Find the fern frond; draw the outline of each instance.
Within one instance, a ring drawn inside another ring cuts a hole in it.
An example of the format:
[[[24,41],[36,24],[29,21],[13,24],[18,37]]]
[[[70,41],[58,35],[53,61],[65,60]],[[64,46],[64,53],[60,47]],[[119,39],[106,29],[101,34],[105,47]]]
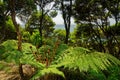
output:
[[[33,52],[36,51],[36,47],[29,43],[22,43],[22,52],[25,53],[32,53],[33,50]],[[32,52],[31,50],[32,48]],[[30,49],[30,47],[31,47],[31,48]]]
[[[32,55],[32,51],[36,51],[35,45],[34,47],[32,44],[28,43],[22,43],[22,52],[18,51],[17,48],[17,40],[8,40],[4,42],[0,45],[4,48],[2,48],[2,52],[5,52],[3,53],[2,53],[1,57],[6,61],[12,62],[10,61],[14,62],[19,63],[19,58],[20,60],[21,56],[27,53],[31,53]],[[32,50],[29,48],[32,47]]]
[[[37,61],[36,60],[33,55],[34,54],[25,54],[21,57],[20,62],[24,64],[29,64],[35,67],[36,68],[42,69],[45,68],[45,65],[41,63],[40,63]]]
[[[8,40],[4,42],[0,45],[3,47],[4,47],[6,52],[9,51],[17,50],[17,40]],[[28,43],[22,43],[22,52],[27,53],[31,53],[30,45],[32,48],[32,50],[36,51],[35,45],[34,47],[32,44]]]
[[[44,68],[44,69],[39,71],[38,69],[37,74],[36,72],[35,76],[33,76],[31,80],[37,79],[42,76],[46,75],[50,73],[51,74],[56,74],[62,76],[64,78],[65,78],[64,73],[56,68],[52,67],[48,67],[50,68]]]
[[[6,51],[12,51],[13,49],[17,49],[17,41],[15,40],[8,40],[4,42],[0,45],[4,46]]]
[[[24,54],[24,56],[20,59],[21,63],[25,64],[29,64],[36,68],[37,70],[33,77],[30,79],[32,80],[40,78],[40,77],[50,73],[52,74],[56,74],[61,76],[64,77],[65,77],[63,72],[58,70],[55,66],[49,66],[47,69],[45,65],[37,61],[36,60],[33,55],[34,54]]]
[[[79,47],[74,47],[76,48],[71,48],[65,51],[63,56],[62,54],[61,56],[58,60],[59,64],[55,67],[59,67],[62,66],[67,67],[71,69],[73,69],[77,67],[77,69],[78,67],[80,71],[89,71],[87,70],[92,69],[96,71],[97,72],[100,70],[104,70],[113,65],[120,65],[120,61],[111,55],[106,53],[97,52],[93,52],[87,49]]]

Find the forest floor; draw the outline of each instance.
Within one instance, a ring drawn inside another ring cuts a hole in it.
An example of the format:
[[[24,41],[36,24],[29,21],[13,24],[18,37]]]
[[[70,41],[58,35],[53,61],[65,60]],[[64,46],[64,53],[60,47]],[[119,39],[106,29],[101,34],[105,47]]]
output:
[[[20,80],[20,78],[19,74],[13,74],[7,73],[4,71],[0,71],[0,80]]]
[[[2,63],[0,60],[0,65],[4,66],[0,69],[0,80],[20,80],[19,70],[18,66],[12,63],[7,63],[2,61]],[[33,68],[29,65],[23,65],[23,71],[25,76],[27,77],[31,77],[35,71],[34,68]]]

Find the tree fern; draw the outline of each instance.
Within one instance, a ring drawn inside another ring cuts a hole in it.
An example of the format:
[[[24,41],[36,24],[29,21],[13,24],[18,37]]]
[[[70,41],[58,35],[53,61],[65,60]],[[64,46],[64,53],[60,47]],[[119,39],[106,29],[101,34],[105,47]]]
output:
[[[3,52],[1,56],[1,58],[5,60],[5,61],[12,62],[19,62],[20,57],[24,54],[22,53],[32,53],[33,50],[34,51],[36,51],[35,45],[34,47],[32,44],[28,43],[22,43],[22,48],[23,48],[21,52],[17,50],[17,41],[15,40],[8,40],[6,41],[1,44],[2,48],[0,48],[0,53],[2,51]],[[31,48],[32,46],[32,50],[31,52],[30,46]]]
[[[74,47],[76,48],[71,48],[65,51],[63,55],[61,55],[61,58],[60,56],[57,62],[59,62],[59,65],[57,65],[58,67],[62,66],[67,67],[71,69],[74,69],[79,68],[80,71],[89,71],[87,70],[92,69],[96,71],[97,72],[100,70],[104,70],[113,65],[120,65],[120,61],[111,55],[106,53],[95,52],[95,51],[93,52],[87,49],[79,47]]]
[[[1,44],[1,45],[5,47],[5,50],[12,51],[13,49],[17,49],[17,41],[15,40],[8,40],[4,42]]]
[[[83,71],[94,70],[96,72],[101,71],[99,70],[104,70],[113,65],[120,65],[120,61],[111,55],[106,53],[97,52],[95,51],[91,51],[85,48],[79,47],[74,47],[73,49],[73,47],[66,49],[68,50],[63,51],[59,51],[59,48],[57,52],[59,54],[57,58],[58,59],[54,59],[57,61],[52,60],[54,61],[49,65],[47,67],[45,64],[41,63],[38,61],[36,59],[33,53],[35,50],[36,52],[36,50],[35,46],[32,45],[28,43],[24,43],[22,44],[23,48],[22,52],[18,52],[16,48],[17,44],[16,45],[17,41],[13,40],[12,41],[8,41],[3,43],[2,46],[4,46],[5,52],[4,50],[5,54],[9,54],[8,55],[6,59],[12,59],[16,61],[19,61],[19,59],[22,64],[29,64],[35,67],[36,69],[36,73],[33,75],[32,80],[36,79],[40,77],[50,73],[55,74],[56,74],[60,75],[64,77],[64,76],[63,72],[59,71],[58,68],[64,66],[66,69],[66,67],[70,69],[78,69],[82,72]]]
[[[64,73],[58,70],[57,67],[52,66],[46,67],[46,65],[41,63],[37,61],[36,60],[33,55],[34,54],[25,54],[27,55],[23,54],[25,55],[20,59],[21,63],[25,64],[29,64],[33,66],[37,69],[35,73],[31,79],[32,80],[37,79],[45,75],[50,73],[60,75],[64,77]]]
[[[29,64],[37,69],[37,70],[33,77],[32,78],[33,80],[45,75],[46,74],[53,73],[51,74],[56,74],[60,75],[64,77],[64,76],[63,72],[59,71],[56,67],[52,66],[46,67],[46,65],[42,63],[41,63],[35,59],[35,57],[33,53],[37,51],[35,47],[35,46],[32,45],[28,43],[22,43],[22,49],[23,47],[22,52],[19,52],[17,49],[17,41],[15,40],[7,40],[9,41],[4,41],[6,42],[2,43],[2,47],[4,47],[3,49],[5,50],[3,55],[1,56],[4,57],[5,61],[10,62],[12,62],[19,63],[19,62],[23,64]]]

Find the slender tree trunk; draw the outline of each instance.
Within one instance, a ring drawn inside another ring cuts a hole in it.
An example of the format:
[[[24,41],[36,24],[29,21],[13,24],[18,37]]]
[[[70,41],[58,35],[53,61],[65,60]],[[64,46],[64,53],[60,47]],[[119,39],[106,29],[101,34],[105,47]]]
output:
[[[19,28],[19,24],[17,24],[16,19],[15,6],[15,2],[14,4],[15,1],[14,0],[10,0],[11,13],[11,17],[16,30],[16,31],[18,38],[18,50],[21,51],[22,49],[21,45],[22,43],[22,38],[21,33]]]
[[[43,44],[43,33],[42,35],[43,24],[44,12],[43,8],[41,9],[42,11],[41,10],[40,22],[39,30],[40,36],[41,37],[40,44],[39,43],[38,48],[42,46]]]
[[[69,34],[70,33],[69,30],[66,30],[66,33],[65,42],[63,43],[68,44]]]
[[[66,35],[64,43],[67,44],[68,44],[69,34],[70,36],[70,31],[71,19],[71,15],[72,11],[71,13],[72,9],[72,0],[69,1],[70,5],[69,3],[69,6],[66,7],[65,3],[64,5],[64,0],[61,0],[61,2],[62,14],[64,22],[66,33]]]
[[[42,31],[43,23],[42,25],[43,21],[43,11],[40,19],[40,24],[39,31],[41,39],[40,42],[39,47],[41,47],[43,43],[43,41],[42,37],[43,37]]]
[[[17,24],[16,19],[15,5],[15,1],[13,0],[9,0],[9,4],[11,13],[11,16],[14,26],[15,27],[18,38],[18,50],[21,51],[22,49],[22,38],[21,33],[19,28],[19,24]],[[23,64],[19,63],[19,72],[22,80],[25,80],[23,72],[22,65]]]
[[[1,38],[0,39],[0,43],[2,43],[2,42],[5,38],[6,37],[5,30],[5,26],[6,28],[5,24],[6,26],[5,20],[6,22],[5,18],[7,17],[4,17],[2,27],[2,31],[0,33]],[[4,14],[4,16],[5,16],[5,15]]]

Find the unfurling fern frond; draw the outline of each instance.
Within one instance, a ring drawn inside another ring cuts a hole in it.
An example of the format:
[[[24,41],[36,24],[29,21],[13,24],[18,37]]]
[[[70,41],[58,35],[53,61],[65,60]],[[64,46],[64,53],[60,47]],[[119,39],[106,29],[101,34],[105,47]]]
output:
[[[58,67],[62,66],[67,67],[71,69],[78,69],[78,67],[80,71],[87,71],[91,69],[95,70],[97,72],[100,70],[104,70],[113,65],[120,65],[120,61],[111,55],[106,53],[97,52],[93,52],[87,49],[79,47],[74,47],[76,48],[71,48],[65,51],[63,55],[62,54],[60,58],[59,56],[58,63],[59,61],[59,65],[56,66]]]

